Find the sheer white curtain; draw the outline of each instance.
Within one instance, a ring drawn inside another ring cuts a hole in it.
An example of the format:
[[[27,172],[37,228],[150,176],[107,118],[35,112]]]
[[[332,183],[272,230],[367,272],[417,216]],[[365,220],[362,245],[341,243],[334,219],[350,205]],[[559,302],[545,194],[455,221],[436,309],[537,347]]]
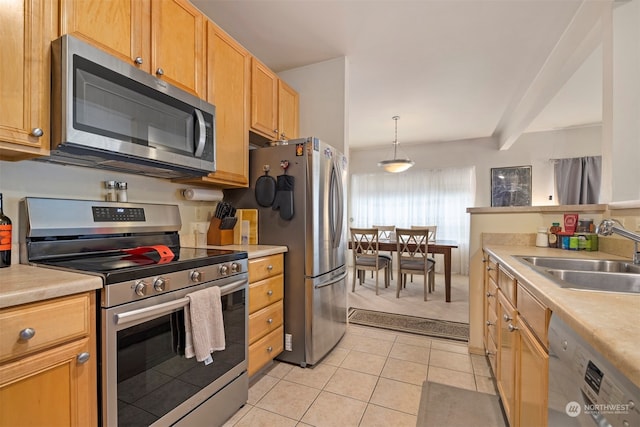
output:
[[[437,225],[437,240],[454,240],[459,248],[452,251],[452,273],[468,275],[469,267],[469,242],[470,218],[466,211],[468,207],[474,206],[475,190],[475,168],[448,169],[420,170],[397,174],[378,173],[372,174],[355,174],[351,176],[350,199],[350,227],[368,227],[372,225],[394,225],[398,227],[409,227],[413,225]],[[442,271],[442,263],[437,263],[437,271]]]

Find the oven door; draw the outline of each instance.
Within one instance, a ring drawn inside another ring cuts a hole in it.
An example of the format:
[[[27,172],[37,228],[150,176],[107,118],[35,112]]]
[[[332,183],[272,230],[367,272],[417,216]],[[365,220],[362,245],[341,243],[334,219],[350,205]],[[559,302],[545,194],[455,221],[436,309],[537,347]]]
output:
[[[104,426],[171,425],[239,377],[247,370],[247,306],[246,302],[248,282],[246,273],[229,278],[207,283],[140,301],[102,310],[101,369],[102,411],[101,418]],[[213,363],[206,365],[193,358],[188,359],[180,354],[180,318],[187,303],[186,294],[211,286],[220,286],[221,290],[226,346],[225,350],[213,354]],[[237,409],[246,402],[246,398],[238,404]]]

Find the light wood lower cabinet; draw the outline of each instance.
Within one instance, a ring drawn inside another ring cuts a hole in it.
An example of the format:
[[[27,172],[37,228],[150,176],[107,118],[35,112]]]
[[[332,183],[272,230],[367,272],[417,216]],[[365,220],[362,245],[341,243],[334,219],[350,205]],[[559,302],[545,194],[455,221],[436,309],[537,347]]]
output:
[[[0,426],[36,425],[45,426],[86,426],[97,425],[97,404],[95,330],[95,293],[86,293],[0,310],[0,355],[2,362],[0,366]]]
[[[547,335],[551,311],[539,301],[508,271],[501,267],[497,261],[485,253],[485,327],[484,332],[486,352],[495,377],[498,390],[508,422],[511,427],[535,427],[547,425],[548,379],[548,340]]]
[[[249,338],[248,361],[248,373],[250,377],[270,362],[284,350],[283,303],[284,292],[283,259],[282,253],[249,260]]]

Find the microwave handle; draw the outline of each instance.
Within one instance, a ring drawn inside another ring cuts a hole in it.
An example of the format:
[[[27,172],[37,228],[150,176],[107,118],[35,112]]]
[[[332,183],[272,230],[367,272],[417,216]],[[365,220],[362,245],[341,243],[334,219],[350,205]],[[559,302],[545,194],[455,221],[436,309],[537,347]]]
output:
[[[195,138],[197,142],[194,154],[195,158],[201,158],[204,151],[206,140],[206,127],[203,115],[201,111],[195,108],[196,123],[195,132]]]

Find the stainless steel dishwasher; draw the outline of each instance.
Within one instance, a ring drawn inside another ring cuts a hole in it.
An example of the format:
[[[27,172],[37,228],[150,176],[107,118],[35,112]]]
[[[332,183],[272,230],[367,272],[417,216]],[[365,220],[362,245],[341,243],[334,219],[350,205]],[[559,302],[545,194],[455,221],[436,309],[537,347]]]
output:
[[[552,315],[549,330],[549,378],[548,423],[549,427],[591,427],[595,426],[604,427],[613,426],[620,427],[640,426],[640,388],[634,384],[556,315]]]

